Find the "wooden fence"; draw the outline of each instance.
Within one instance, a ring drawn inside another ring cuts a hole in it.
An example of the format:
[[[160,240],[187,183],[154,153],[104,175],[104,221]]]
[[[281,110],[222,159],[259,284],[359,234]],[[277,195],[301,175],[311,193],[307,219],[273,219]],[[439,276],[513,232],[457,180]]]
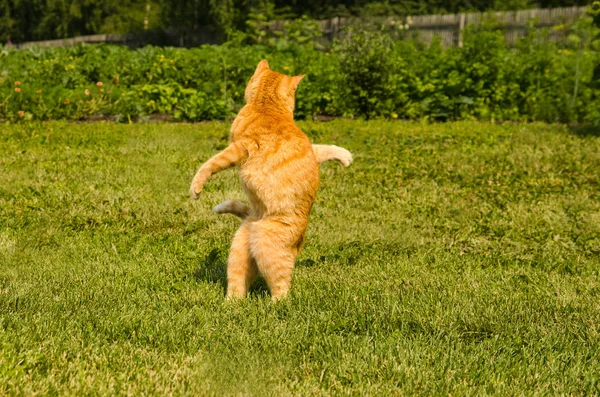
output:
[[[485,22],[493,22],[505,32],[506,43],[513,46],[520,37],[526,35],[529,22],[533,20],[533,25],[539,28],[570,24],[583,15],[586,11],[586,7],[567,7],[569,8],[536,9],[506,12],[469,13],[437,15],[373,18],[366,19],[354,18],[337,18],[316,21],[324,35],[318,39],[319,43],[326,46],[336,38],[342,37],[346,27],[352,26],[359,27],[366,24],[377,24],[386,26],[397,38],[414,39],[430,43],[434,36],[440,36],[444,46],[462,46],[462,32],[468,25],[479,25]],[[112,43],[125,45],[135,48],[149,44],[188,47],[204,44],[216,44],[223,41],[223,37],[216,35],[214,27],[198,31],[182,33],[172,29],[165,32],[150,32],[124,35],[112,34],[103,34],[77,37],[68,39],[29,42],[17,44],[18,49],[34,46],[66,46],[81,43]],[[566,29],[550,29],[550,40],[561,41],[566,37]],[[288,21],[272,21],[269,26],[270,31],[282,31]]]
[[[567,8],[539,9],[505,12],[470,13],[397,17],[373,18],[366,19],[354,18],[337,18],[316,21],[324,35],[319,40],[321,45],[326,45],[336,38],[342,37],[347,26],[359,27],[366,24],[376,24],[385,26],[399,38],[409,38],[429,42],[436,36],[440,37],[444,46],[462,46],[462,32],[469,25],[479,25],[485,22],[492,22],[497,26],[504,30],[506,43],[513,46],[519,38],[526,35],[530,20],[536,28],[550,28],[560,25],[568,25],[586,13],[586,7],[569,7]],[[550,40],[561,41],[566,38],[566,29],[550,29]],[[273,21],[269,28],[274,31],[282,31],[287,21]]]
[[[64,39],[27,42],[14,45],[18,48],[25,48],[38,46],[43,47],[58,47],[75,45],[81,43],[114,43],[123,44],[126,40],[126,35],[114,34],[98,34],[96,35],[90,35]]]
[[[173,29],[168,29],[165,31],[148,31],[136,33],[122,34],[100,34],[74,37],[73,38],[41,41],[27,42],[15,44],[16,48],[24,48],[40,46],[43,47],[58,47],[75,45],[81,43],[86,43],[90,44],[99,43],[107,43],[123,45],[133,48],[138,48],[148,45],[182,47],[192,47],[204,44],[220,44],[224,42],[224,38],[221,34],[217,33],[215,27],[207,27],[192,32]]]

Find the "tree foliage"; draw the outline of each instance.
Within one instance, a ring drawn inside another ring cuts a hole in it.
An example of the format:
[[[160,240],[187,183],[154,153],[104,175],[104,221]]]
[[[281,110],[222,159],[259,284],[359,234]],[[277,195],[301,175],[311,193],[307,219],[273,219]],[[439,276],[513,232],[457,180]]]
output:
[[[473,11],[520,9],[532,7],[554,7],[589,4],[586,0],[378,0],[223,0],[5,0],[0,0],[0,40],[17,42],[60,38],[99,33],[119,33],[158,29],[175,28],[181,30],[192,30],[209,26],[222,33],[245,29],[248,17],[251,13],[264,15],[268,19],[292,19],[304,16],[317,19],[344,16],[408,15]]]
[[[92,45],[20,50],[0,45],[0,121],[45,120],[62,118],[75,120],[98,115],[111,115],[124,122],[154,114],[169,114],[176,120],[194,121],[225,118],[243,106],[245,86],[260,59],[268,59],[273,69],[291,75],[306,74],[297,96],[295,114],[297,118],[309,118],[317,115],[438,120],[481,119],[486,120],[588,122],[600,124],[600,97],[594,70],[600,62],[597,44],[592,40],[600,31],[588,16],[567,29],[568,40],[559,43],[549,40],[550,31],[533,30],[511,47],[506,45],[503,33],[491,28],[466,29],[462,47],[443,48],[438,39],[429,45],[408,41],[393,41],[384,31],[364,29],[352,31],[328,51],[317,51],[306,18],[291,22],[282,35],[262,38],[260,44],[250,45],[236,39],[219,46],[204,46],[188,49],[148,46],[134,51],[122,46]]]

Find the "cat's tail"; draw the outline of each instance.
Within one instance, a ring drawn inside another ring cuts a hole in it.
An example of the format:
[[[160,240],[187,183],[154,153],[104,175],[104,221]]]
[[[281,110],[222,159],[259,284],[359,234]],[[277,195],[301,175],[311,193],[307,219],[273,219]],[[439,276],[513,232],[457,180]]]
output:
[[[213,208],[213,212],[219,214],[229,213],[238,216],[239,218],[244,219],[249,215],[250,208],[246,204],[236,201],[230,200],[226,200]]]

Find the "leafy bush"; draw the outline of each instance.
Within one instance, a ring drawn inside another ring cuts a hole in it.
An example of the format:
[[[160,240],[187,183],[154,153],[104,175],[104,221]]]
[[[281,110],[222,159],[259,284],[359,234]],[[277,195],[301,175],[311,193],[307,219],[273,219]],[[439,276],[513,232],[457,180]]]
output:
[[[549,32],[532,30],[511,49],[504,43],[502,34],[488,27],[465,31],[463,48],[443,48],[438,40],[428,45],[405,41],[395,41],[378,31],[352,32],[330,52],[319,51],[305,38],[313,34],[294,25],[289,27],[286,35],[254,45],[243,45],[244,37],[232,36],[233,40],[221,46],[206,46],[190,49],[161,48],[149,46],[135,51],[112,45],[82,45],[74,47],[18,50],[0,46],[0,118],[6,121],[62,119],[76,120],[95,115],[113,115],[123,122],[154,114],[169,114],[176,120],[193,121],[228,118],[243,106],[245,86],[260,59],[267,58],[273,69],[289,75],[306,74],[297,94],[296,118],[309,118],[317,115],[445,120],[465,119],[567,122],[600,122],[598,27],[593,26],[593,16],[583,19],[567,31],[568,42],[560,45],[547,39]],[[552,29],[567,29],[561,26]]]
[[[596,64],[592,76],[592,86],[596,91],[595,99],[600,102],[600,85],[600,60],[596,60]],[[598,29],[600,29],[600,1],[594,1],[590,8],[589,13],[592,18],[593,25]],[[594,106],[590,111],[589,120],[597,126],[600,126],[600,106]],[[592,46],[596,51],[600,51],[600,33],[596,33],[592,40],[593,40]]]
[[[365,30],[357,32],[348,32],[349,38],[342,45],[337,52],[339,58],[341,77],[341,88],[344,92],[345,108],[352,115],[363,115],[369,118],[382,115],[387,116],[391,115],[394,109],[396,88],[393,84],[396,66],[393,51],[393,44],[389,36],[376,31]]]

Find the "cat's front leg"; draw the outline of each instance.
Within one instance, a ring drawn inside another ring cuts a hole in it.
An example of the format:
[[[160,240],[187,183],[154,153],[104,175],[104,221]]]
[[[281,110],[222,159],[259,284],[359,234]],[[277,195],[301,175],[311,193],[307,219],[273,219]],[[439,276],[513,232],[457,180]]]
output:
[[[193,179],[190,188],[190,192],[189,190],[190,196],[194,199],[198,199],[206,181],[210,176],[210,175],[206,170],[201,167],[196,174]]]
[[[343,164],[347,168],[353,160],[352,154],[347,149],[333,145],[325,145],[313,144],[312,147],[316,157],[318,163],[321,163],[332,160],[336,160]]]
[[[244,142],[236,142],[230,144],[227,148],[210,159],[200,167],[193,179],[190,188],[190,194],[192,198],[197,199],[202,191],[204,185],[211,175],[215,173],[240,163],[247,155],[247,149]]]

